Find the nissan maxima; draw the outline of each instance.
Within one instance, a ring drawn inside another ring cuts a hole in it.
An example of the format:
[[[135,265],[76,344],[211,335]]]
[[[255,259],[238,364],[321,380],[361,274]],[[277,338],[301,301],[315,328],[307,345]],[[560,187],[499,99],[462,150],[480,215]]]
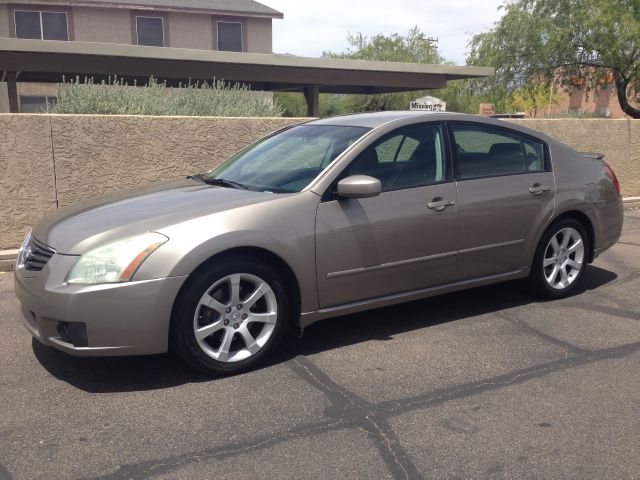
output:
[[[624,212],[617,178],[599,155],[584,155],[547,136],[513,124],[475,116],[449,113],[384,112],[328,118],[286,128],[253,144],[213,170],[62,209],[38,223],[24,240],[16,263],[15,286],[26,328],[39,342],[77,356],[158,354],[173,349],[193,367],[209,373],[238,372],[262,363],[289,331],[300,335],[306,326],[323,319],[508,280],[525,279],[534,294],[551,300],[571,295],[578,289],[587,265],[619,239]]]

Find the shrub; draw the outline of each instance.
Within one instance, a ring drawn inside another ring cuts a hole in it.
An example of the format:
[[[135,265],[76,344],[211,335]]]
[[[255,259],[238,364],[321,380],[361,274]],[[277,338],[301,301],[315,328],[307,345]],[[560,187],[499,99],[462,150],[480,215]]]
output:
[[[281,117],[283,112],[282,108],[267,95],[260,92],[251,91],[249,86],[242,84],[230,84],[214,79],[211,83],[205,82],[190,83],[176,87],[167,87],[165,82],[159,82],[152,76],[145,86],[129,85],[118,77],[110,78],[107,82],[95,83],[93,78],[85,78],[83,83],[77,76],[73,81],[60,83],[58,90],[57,102],[49,106],[49,113],[72,114],[97,114],[200,116],[263,117]]]

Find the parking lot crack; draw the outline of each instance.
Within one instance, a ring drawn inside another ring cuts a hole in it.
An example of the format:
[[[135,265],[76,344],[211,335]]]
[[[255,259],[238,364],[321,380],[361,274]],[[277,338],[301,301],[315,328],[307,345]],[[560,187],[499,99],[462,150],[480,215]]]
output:
[[[372,405],[339,387],[306,358],[297,357],[298,373],[307,372],[308,380],[330,394],[341,408],[342,416],[321,422],[300,425],[281,433],[252,439],[238,443],[209,448],[179,455],[121,466],[115,472],[94,478],[101,480],[142,480],[177,470],[189,464],[235,456],[271,447],[291,440],[319,435],[331,431],[354,428],[369,435],[394,478],[422,478],[395,434],[388,424],[388,419],[416,410],[442,405],[447,402],[509,387],[558,372],[601,361],[626,357],[640,351],[640,342],[594,351],[587,351],[572,357],[508,373],[491,378],[438,390],[403,399],[388,401]],[[357,400],[359,404],[353,405],[352,400]]]
[[[630,319],[640,321],[640,312],[633,310],[626,309],[613,307],[602,305],[589,305],[588,307],[577,303],[567,303],[562,306],[570,307],[585,310],[603,313],[611,315]]]
[[[536,336],[545,341],[563,349],[569,355],[579,355],[588,351],[574,345],[570,343],[547,334],[536,329],[523,320],[518,319],[518,318],[503,311],[501,311],[496,314],[509,322],[516,327],[529,334]]]
[[[347,390],[339,386],[334,382],[314,364],[303,356],[298,356],[287,362],[290,369],[308,384],[325,394],[332,406],[339,409],[344,409],[356,405],[365,406],[366,402]]]
[[[423,394],[403,399],[384,402],[377,404],[373,408],[376,413],[385,418],[395,417],[412,411],[441,405],[450,401],[477,395],[487,392],[509,387],[558,372],[567,370],[601,361],[622,358],[640,352],[640,342],[594,351],[584,351],[580,354],[541,365],[534,366],[497,376],[492,378],[446,388]]]
[[[396,435],[386,421],[382,418],[377,418],[375,414],[371,413],[365,417],[365,426],[360,426],[357,428],[367,433],[376,440],[376,445],[379,449],[380,453],[394,477],[400,479],[419,479],[423,478],[401,445]]]
[[[289,367],[303,380],[326,395],[331,404],[325,411],[325,415],[336,418],[346,424],[352,424],[355,428],[369,435],[390,472],[397,479],[419,479],[423,478],[401,445],[397,437],[384,418],[377,415],[372,409],[371,404],[332,381],[324,372],[304,356],[297,356],[288,362]]]
[[[0,463],[0,480],[13,480],[13,478],[12,476],[6,467],[4,467],[4,465]]]
[[[301,425],[277,434],[249,440],[245,442],[210,448],[159,459],[120,466],[116,471],[102,476],[92,477],[92,480],[143,480],[180,469],[186,465],[239,455],[271,447],[278,444],[292,440],[309,436],[313,436],[330,431],[343,429],[350,426],[339,420]]]

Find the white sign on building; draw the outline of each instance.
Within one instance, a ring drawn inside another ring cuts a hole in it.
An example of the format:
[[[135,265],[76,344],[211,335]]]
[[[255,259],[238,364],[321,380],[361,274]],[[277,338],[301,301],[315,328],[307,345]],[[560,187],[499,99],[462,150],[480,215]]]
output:
[[[410,103],[410,110],[415,111],[423,111],[442,112],[446,112],[446,103],[440,99],[430,96],[424,96],[426,97],[419,98],[411,102]]]

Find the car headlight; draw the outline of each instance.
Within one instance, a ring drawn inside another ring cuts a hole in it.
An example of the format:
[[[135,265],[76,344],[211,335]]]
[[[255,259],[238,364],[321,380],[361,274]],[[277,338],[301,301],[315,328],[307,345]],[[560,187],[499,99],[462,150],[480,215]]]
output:
[[[126,238],[97,248],[81,256],[67,276],[66,283],[71,284],[96,284],[125,282],[130,280],[143,262],[157,249],[169,239],[165,236],[155,232],[150,232],[145,234]]]
[[[28,247],[30,243],[31,239],[31,235],[32,231],[29,230],[19,250],[17,255],[15,269],[18,270],[24,270],[25,266],[25,263],[27,255]]]

